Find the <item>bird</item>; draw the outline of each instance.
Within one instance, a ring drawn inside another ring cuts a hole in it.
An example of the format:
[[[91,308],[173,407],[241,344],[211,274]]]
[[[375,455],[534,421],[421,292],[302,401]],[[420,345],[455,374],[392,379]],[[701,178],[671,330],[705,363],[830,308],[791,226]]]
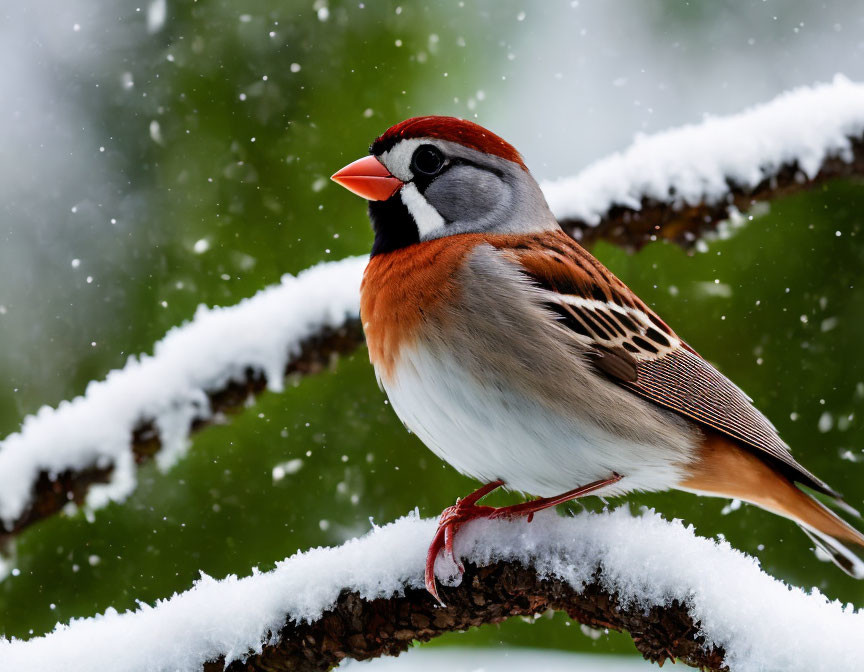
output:
[[[700,495],[742,500],[794,521],[842,570],[857,578],[864,578],[864,562],[848,546],[864,547],[863,535],[811,493],[817,493],[848,515],[859,515],[838,492],[797,462],[775,428],[746,394],[688,344],[638,296],[560,227],[519,152],[508,142],[474,122],[447,116],[420,116],[396,123],[373,141],[368,154],[334,173],[332,180],[367,200],[374,238],[361,289],[361,319],[374,372],[398,417],[436,456],[485,485],[443,510],[426,557],[425,586],[439,603],[434,564],[441,553],[448,553],[461,571],[452,543],[460,527],[477,518],[532,518],[536,512],[587,495],[610,497],[638,491],[682,490]],[[498,508],[478,503],[499,486],[537,498]]]

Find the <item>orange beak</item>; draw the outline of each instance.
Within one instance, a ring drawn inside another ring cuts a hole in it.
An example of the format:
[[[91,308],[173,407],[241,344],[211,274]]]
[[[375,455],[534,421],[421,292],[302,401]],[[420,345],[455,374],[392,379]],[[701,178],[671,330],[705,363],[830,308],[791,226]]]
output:
[[[386,167],[374,156],[367,156],[351,163],[341,169],[331,176],[332,180],[354,193],[370,201],[381,201],[389,199],[405,183],[390,174]]]

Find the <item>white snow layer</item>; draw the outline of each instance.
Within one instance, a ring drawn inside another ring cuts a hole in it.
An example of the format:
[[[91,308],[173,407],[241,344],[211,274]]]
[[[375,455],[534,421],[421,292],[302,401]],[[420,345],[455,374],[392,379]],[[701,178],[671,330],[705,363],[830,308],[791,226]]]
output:
[[[720,542],[698,537],[678,521],[668,522],[650,510],[634,518],[625,506],[609,513],[561,517],[550,511],[536,516],[532,524],[523,520],[474,521],[456,536],[456,552],[461,558],[481,565],[500,560],[533,566],[541,575],[560,578],[578,589],[598,571],[601,584],[628,603],[644,608],[679,601],[686,605],[708,643],[725,648],[726,663],[733,672],[782,671],[832,672],[855,669],[864,657],[864,612],[828,599],[814,589],[811,593],[784,584],[761,571],[756,560]],[[50,634],[27,641],[0,639],[0,669],[29,670],[63,669],[69,672],[109,669],[119,672],[198,671],[204,662],[223,655],[230,661],[259,651],[286,620],[314,620],[333,605],[344,588],[370,599],[401,595],[405,587],[422,588],[424,555],[437,523],[410,515],[339,547],[314,549],[294,555],[269,572],[218,581],[204,575],[192,589],[151,606],[142,604],[133,612],[118,614],[115,610],[55,627]]]
[[[776,173],[780,167],[795,162],[809,178],[813,178],[826,158],[837,157],[852,161],[851,137],[860,138],[864,132],[864,84],[854,83],[838,74],[832,83],[794,89],[769,102],[732,116],[707,118],[702,122],[647,136],[639,135],[629,148],[593,163],[576,176],[545,183],[542,189],[557,219],[577,219],[596,226],[613,205],[619,205],[639,210],[643,198],[693,205],[703,202],[714,204],[724,201],[728,193],[728,181],[750,189]]]
[[[299,352],[300,343],[326,326],[337,327],[359,314],[359,288],[367,257],[358,257],[318,265],[294,277],[286,275],[281,282],[229,308],[199,306],[191,323],[172,329],[154,348],[154,354],[130,358],[123,369],[110,372],[104,381],[90,382],[84,394],[55,408],[45,407],[25,420],[19,432],[0,441],[0,519],[7,526],[14,522],[30,502],[32,488],[40,471],[56,474],[68,469],[79,470],[94,465],[114,465],[110,484],[91,487],[87,504],[96,508],[112,500],[122,500],[135,489],[136,472],[131,445],[132,432],[141,420],[154,419],[163,445],[156,458],[160,467],[168,467],[185,451],[191,420],[211,416],[207,392],[223,388],[230,381],[244,381],[247,368],[265,372],[270,389],[281,389],[288,359]]]

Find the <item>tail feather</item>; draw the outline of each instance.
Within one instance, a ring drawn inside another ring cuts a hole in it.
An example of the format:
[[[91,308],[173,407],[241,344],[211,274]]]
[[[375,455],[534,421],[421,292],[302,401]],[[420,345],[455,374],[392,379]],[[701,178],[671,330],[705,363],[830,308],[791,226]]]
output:
[[[852,544],[864,550],[864,535],[819,501],[784,478],[785,484],[779,486],[774,490],[786,493],[778,498],[776,494],[767,501],[755,497],[753,503],[792,520],[797,523],[818,548],[828,555],[832,562],[849,575],[857,579],[864,579],[864,559],[849,548],[846,544]]]
[[[855,578],[864,579],[864,535],[817,499],[800,488],[782,473],[750,451],[725,438],[713,437],[712,441],[706,443],[690,474],[678,487],[700,493],[741,499],[796,522],[817,546],[829,556],[836,565]],[[860,517],[857,511],[838,497],[831,502],[846,513]],[[863,555],[857,554],[848,548],[847,543],[858,547]]]
[[[802,491],[793,485],[796,491],[789,500],[801,500],[796,503],[791,502],[787,506],[788,511],[782,514],[793,519],[817,547],[830,557],[832,562],[846,573],[857,579],[864,579],[864,559],[847,547],[844,542],[851,543],[864,548],[864,535],[812,496]],[[860,514],[838,497],[830,502],[846,512],[860,518]]]
[[[820,550],[824,552],[834,564],[850,576],[857,579],[864,579],[864,560],[834,538],[809,529],[803,525],[798,525],[802,530]]]
[[[755,501],[754,503],[793,520],[803,528],[816,533],[821,537],[831,538],[838,542],[847,542],[864,547],[864,535],[830,509],[815,498],[781,476],[784,479],[773,488],[774,492],[762,501]]]
[[[839,497],[832,499],[832,503],[846,513],[858,519],[861,519],[861,513],[856,509],[847,503],[846,501]]]

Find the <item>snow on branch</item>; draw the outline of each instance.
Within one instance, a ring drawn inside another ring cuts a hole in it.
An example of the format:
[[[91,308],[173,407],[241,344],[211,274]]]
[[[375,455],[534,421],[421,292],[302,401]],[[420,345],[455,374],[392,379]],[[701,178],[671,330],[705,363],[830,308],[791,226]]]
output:
[[[625,506],[612,512],[562,517],[551,512],[538,515],[534,521],[474,521],[457,534],[456,551],[468,568],[461,584],[443,588],[444,609],[423,590],[424,555],[436,523],[410,515],[336,548],[319,548],[296,554],[268,572],[217,580],[204,576],[188,591],[123,614],[114,611],[56,626],[52,633],[27,640],[0,640],[0,669],[156,671],[279,670],[326,670],[346,658],[360,659],[401,653],[415,640],[425,641],[445,632],[556,609],[589,626],[629,631],[642,655],[659,662],[673,657],[695,666],[736,671],[774,670],[815,672],[849,668],[849,661],[864,658],[864,612],[828,600],[815,589],[811,593],[781,583],[760,570],[757,561],[722,543],[696,536],[692,529],[648,511],[633,518]]]
[[[165,468],[182,455],[190,432],[243,405],[249,396],[266,388],[280,389],[285,373],[306,373],[320,369],[333,355],[350,352],[364,341],[358,318],[358,290],[365,258],[320,265],[229,308],[199,309],[191,323],[173,330],[154,348],[154,355],[132,358],[122,370],[112,371],[104,381],[90,383],[84,395],[53,409],[46,407],[24,421],[21,430],[0,442],[0,541],[73,502],[96,506],[125,498],[135,487],[136,464],[154,457]],[[838,76],[832,84],[798,89],[747,112],[638,139],[628,150],[597,162],[576,176],[543,185],[550,205],[569,233],[587,244],[603,239],[634,249],[659,236],[687,246],[720,221],[756,202],[803,189],[832,177],[864,175],[864,87]]]
[[[689,248],[705,233],[735,214],[749,210],[753,204],[812,187],[829,179],[864,175],[864,86],[837,75],[831,84],[799,88],[783,94],[772,101],[731,116],[707,118],[704,122],[638,138],[628,149],[597,161],[575,176],[544,184],[544,194],[563,227],[576,238],[588,244],[603,239],[634,250],[657,238],[665,238]]]
[[[222,413],[242,407],[249,396],[266,388],[281,389],[286,375],[313,373],[326,365],[334,354],[353,351],[363,338],[359,322],[359,288],[365,256],[316,266],[294,277],[285,276],[281,282],[230,308],[199,308],[192,322],[172,330],[154,347],[154,354],[130,358],[123,369],[112,371],[105,380],[88,384],[85,394],[55,408],[45,407],[25,420],[20,430],[0,443],[0,536],[13,534],[33,522],[59,511],[68,503],[85,501],[94,508],[126,497],[135,489],[137,464],[154,456],[160,467],[168,467],[184,453],[190,432],[219,419]]]

